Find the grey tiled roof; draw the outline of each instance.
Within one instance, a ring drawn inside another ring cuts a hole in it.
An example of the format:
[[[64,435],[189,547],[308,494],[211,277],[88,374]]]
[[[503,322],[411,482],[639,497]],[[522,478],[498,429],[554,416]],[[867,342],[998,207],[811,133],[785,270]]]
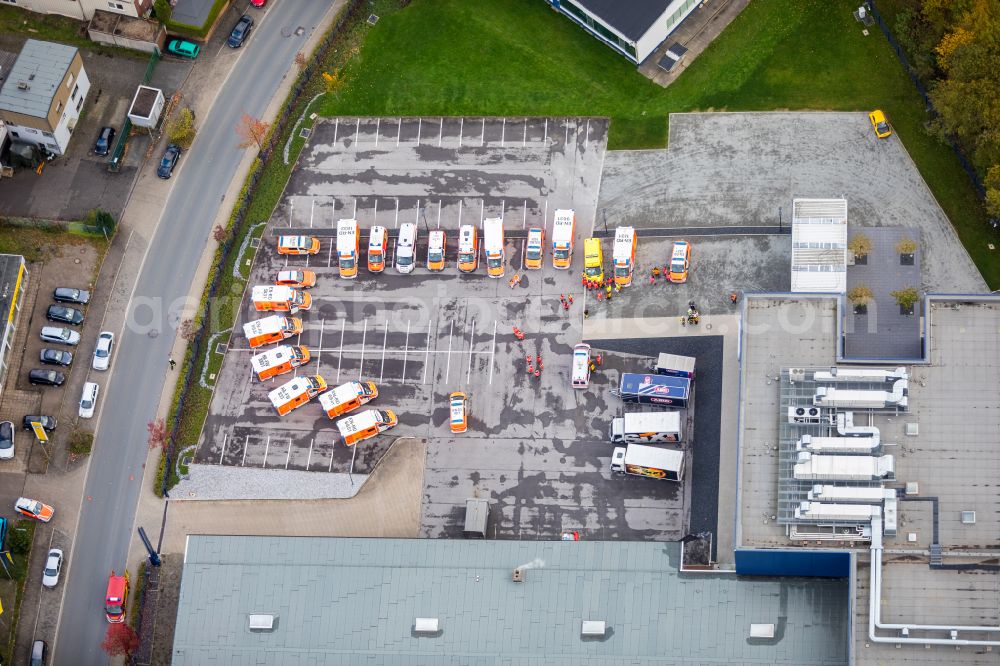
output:
[[[29,39],[25,43],[0,91],[0,110],[14,112],[36,117],[42,118],[47,117],[55,91],[61,83],[77,52],[78,48],[55,43]],[[20,83],[27,84],[27,89],[23,90],[18,87]]]
[[[470,541],[277,537],[190,536],[186,555],[174,642],[173,664],[449,664],[680,664],[770,664],[823,665],[847,663],[848,619],[848,581],[814,580],[741,580],[731,575],[678,575],[679,544],[635,542]],[[279,617],[274,632],[249,632],[248,614],[271,613]],[[605,620],[609,630],[603,640],[581,640],[582,620]],[[435,636],[413,636],[412,629],[416,617],[438,618],[441,632]],[[776,623],[775,639],[749,639],[750,623]],[[513,568],[531,563],[521,584],[511,581]]]

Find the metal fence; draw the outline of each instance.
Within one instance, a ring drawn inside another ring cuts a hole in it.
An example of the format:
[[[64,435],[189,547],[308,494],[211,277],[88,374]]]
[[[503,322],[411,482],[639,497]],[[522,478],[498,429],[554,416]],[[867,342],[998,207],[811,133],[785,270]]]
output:
[[[940,116],[930,98],[926,87],[907,58],[903,50],[878,10],[875,0],[868,0],[867,5],[871,14],[896,54],[903,67],[919,93],[924,99],[927,111],[933,119]],[[981,198],[985,198],[986,190],[978,173],[954,137],[948,135],[946,139],[972,183]]]

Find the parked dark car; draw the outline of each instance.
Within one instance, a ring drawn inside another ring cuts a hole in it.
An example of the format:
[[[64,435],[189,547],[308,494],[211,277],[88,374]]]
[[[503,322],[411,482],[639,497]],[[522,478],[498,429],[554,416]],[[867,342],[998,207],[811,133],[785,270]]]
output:
[[[58,302],[85,305],[89,303],[90,295],[89,291],[76,288],[61,287],[55,289],[53,293],[53,299]]]
[[[232,48],[238,48],[242,46],[248,37],[252,29],[254,22],[252,18],[248,15],[244,14],[240,18],[234,27],[227,41],[227,45]]]
[[[67,366],[71,365],[73,358],[72,352],[47,348],[43,348],[40,353],[40,361],[44,364]]]
[[[181,150],[176,144],[169,144],[165,151],[157,169],[157,177],[164,179],[169,179],[176,164],[179,158]]]
[[[27,415],[23,417],[22,425],[24,430],[31,431],[32,429],[31,423],[36,422],[41,424],[44,430],[49,431],[54,431],[57,427],[57,420],[55,417],[44,415]]]
[[[34,385],[61,386],[65,381],[65,376],[62,372],[46,369],[32,369],[29,373],[29,382]]]
[[[83,313],[74,308],[58,305],[51,305],[47,310],[46,316],[49,321],[65,323],[75,325],[79,325],[83,323],[84,317]]]
[[[105,156],[109,154],[116,132],[115,128],[106,126],[101,128],[99,135],[95,143],[94,150],[95,154],[99,156]]]

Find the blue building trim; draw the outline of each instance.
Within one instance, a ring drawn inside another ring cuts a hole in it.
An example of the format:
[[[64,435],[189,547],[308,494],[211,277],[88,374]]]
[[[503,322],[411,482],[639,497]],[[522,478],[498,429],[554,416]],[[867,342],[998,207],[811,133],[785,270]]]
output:
[[[853,570],[850,551],[812,550],[796,549],[792,550],[772,549],[735,549],[736,574],[741,575],[811,577],[836,578],[850,578]]]

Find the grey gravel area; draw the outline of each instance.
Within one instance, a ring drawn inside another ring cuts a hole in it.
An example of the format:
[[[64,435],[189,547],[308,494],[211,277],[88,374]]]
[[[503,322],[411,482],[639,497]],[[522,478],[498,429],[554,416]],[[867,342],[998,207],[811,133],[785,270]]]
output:
[[[357,494],[367,479],[368,474],[317,474],[296,470],[267,469],[199,464],[191,464],[189,478],[183,480],[170,491],[170,500],[312,499],[349,498]]]
[[[670,118],[669,148],[665,150],[609,151],[605,158],[598,208],[606,212],[609,226],[632,225],[638,227],[713,227],[788,224],[793,198],[847,198],[849,223],[854,227],[906,226],[918,228],[925,251],[922,268],[922,290],[949,293],[982,293],[986,285],[897,135],[877,141],[865,113],[778,112],[774,113],[707,113],[673,114]]]

